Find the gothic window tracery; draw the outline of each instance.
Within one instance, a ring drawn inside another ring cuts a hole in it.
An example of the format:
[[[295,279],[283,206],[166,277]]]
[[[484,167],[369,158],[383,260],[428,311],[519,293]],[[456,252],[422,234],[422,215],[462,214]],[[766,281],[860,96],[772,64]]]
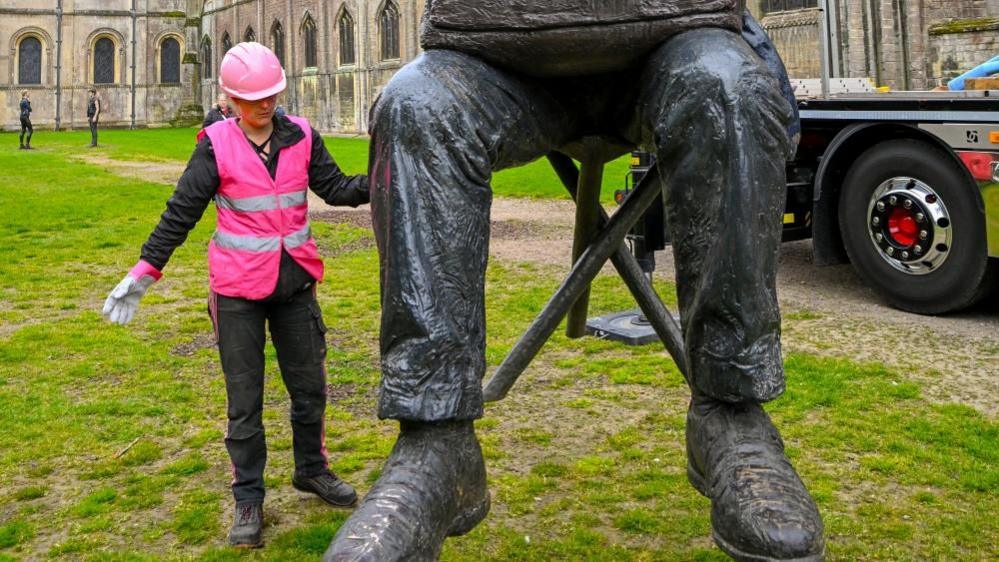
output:
[[[231,38],[228,32],[225,32],[222,39],[222,53],[223,57],[233,46]]]
[[[304,63],[305,67],[317,67],[317,40],[316,25],[311,16],[307,14],[302,25]]]
[[[279,21],[275,21],[272,27],[270,36],[272,49],[283,68],[285,65],[285,38],[283,28]]]
[[[399,10],[393,1],[389,0],[383,8],[379,18],[379,23],[381,38],[381,55],[383,60],[396,59],[400,58],[399,23]]]
[[[202,73],[204,78],[208,79],[212,77],[213,69],[212,48],[210,39],[206,36],[205,36],[202,42]]]
[[[245,31],[243,41],[248,42],[256,42],[256,37],[255,32],[252,27],[253,26],[248,26]]]
[[[343,65],[355,64],[356,60],[355,52],[354,21],[348,10],[344,9],[338,21],[339,47],[340,64]]]

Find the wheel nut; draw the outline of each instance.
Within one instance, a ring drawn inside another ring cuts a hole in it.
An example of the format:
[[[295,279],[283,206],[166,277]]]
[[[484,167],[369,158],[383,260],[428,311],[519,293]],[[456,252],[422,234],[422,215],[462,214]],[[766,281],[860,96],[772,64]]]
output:
[[[872,222],[872,224],[876,226],[880,224],[880,220],[879,217],[873,217]]]
[[[926,240],[928,236],[928,232],[926,230],[922,230],[919,234],[919,238],[922,240]]]
[[[925,219],[925,215],[922,213],[917,213],[915,217],[917,222],[923,222]]]
[[[903,251],[901,255],[902,259],[908,259],[910,256],[909,252],[907,251]]]
[[[897,204],[897,197],[893,195],[889,197],[888,203],[893,206]]]
[[[888,247],[886,250],[886,252],[889,256],[893,256],[895,251],[896,250],[892,247]]]
[[[879,243],[883,241],[884,237],[881,233],[876,233],[875,236],[876,241],[879,242]]]
[[[876,205],[877,210],[880,211],[884,211],[885,209],[885,203],[882,201],[878,201]]]
[[[907,199],[903,201],[903,207],[907,209],[910,209],[912,206],[912,201]]]
[[[922,246],[917,246],[919,245],[915,246],[914,251],[916,255],[920,255],[923,253],[923,249]]]

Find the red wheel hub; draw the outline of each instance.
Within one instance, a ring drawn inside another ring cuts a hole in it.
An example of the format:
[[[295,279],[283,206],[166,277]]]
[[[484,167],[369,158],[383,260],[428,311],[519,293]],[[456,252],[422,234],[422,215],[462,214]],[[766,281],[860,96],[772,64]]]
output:
[[[894,242],[904,247],[909,247],[916,243],[918,236],[918,228],[916,220],[912,212],[900,207],[892,210],[888,218],[888,230],[891,237]]]

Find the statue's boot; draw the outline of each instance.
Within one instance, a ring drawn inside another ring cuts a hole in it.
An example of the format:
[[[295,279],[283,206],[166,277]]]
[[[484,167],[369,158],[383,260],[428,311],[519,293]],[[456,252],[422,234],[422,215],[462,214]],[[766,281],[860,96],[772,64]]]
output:
[[[488,513],[490,502],[482,453],[471,421],[463,422],[423,423],[402,422],[398,439],[380,477],[359,506],[336,534],[324,556],[324,561],[368,561],[375,562],[436,560],[446,537],[464,534],[476,526]]]
[[[721,549],[736,560],[759,562],[784,561],[820,561],[824,559],[823,524],[816,505],[784,453],[784,445],[778,432],[760,404],[732,404],[696,395],[692,400],[687,418],[688,477],[692,485],[712,503],[711,520],[714,540]]]

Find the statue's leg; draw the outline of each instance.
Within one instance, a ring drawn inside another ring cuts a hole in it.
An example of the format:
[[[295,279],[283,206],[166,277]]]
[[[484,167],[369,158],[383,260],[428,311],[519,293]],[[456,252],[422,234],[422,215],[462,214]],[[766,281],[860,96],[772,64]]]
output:
[[[485,368],[484,290],[489,231],[490,181],[493,170],[534,159],[553,149],[569,129],[566,113],[540,88],[465,54],[431,49],[398,72],[382,92],[372,112],[370,166],[373,220],[381,261],[382,314],[381,343],[383,377],[379,402],[379,417],[401,420],[401,433],[379,479],[354,514],[338,532],[326,554],[326,560],[420,560],[436,558],[446,536],[467,532],[484,517],[488,509],[484,462],[471,422],[483,413],[481,383]]]
[[[759,404],[777,397],[785,390],[780,345],[780,322],[775,281],[785,190],[785,160],[789,150],[787,126],[791,108],[765,66],[738,35],[718,28],[687,32],[668,41],[650,59],[641,83],[638,114],[648,142],[655,145],[666,192],[667,216],[672,235],[680,307],[692,393],[687,430],[689,475],[695,487],[712,500],[712,523],[716,542],[729,554],[741,560],[818,560],[823,556],[822,523],[815,504],[785,456],[779,434]]]

